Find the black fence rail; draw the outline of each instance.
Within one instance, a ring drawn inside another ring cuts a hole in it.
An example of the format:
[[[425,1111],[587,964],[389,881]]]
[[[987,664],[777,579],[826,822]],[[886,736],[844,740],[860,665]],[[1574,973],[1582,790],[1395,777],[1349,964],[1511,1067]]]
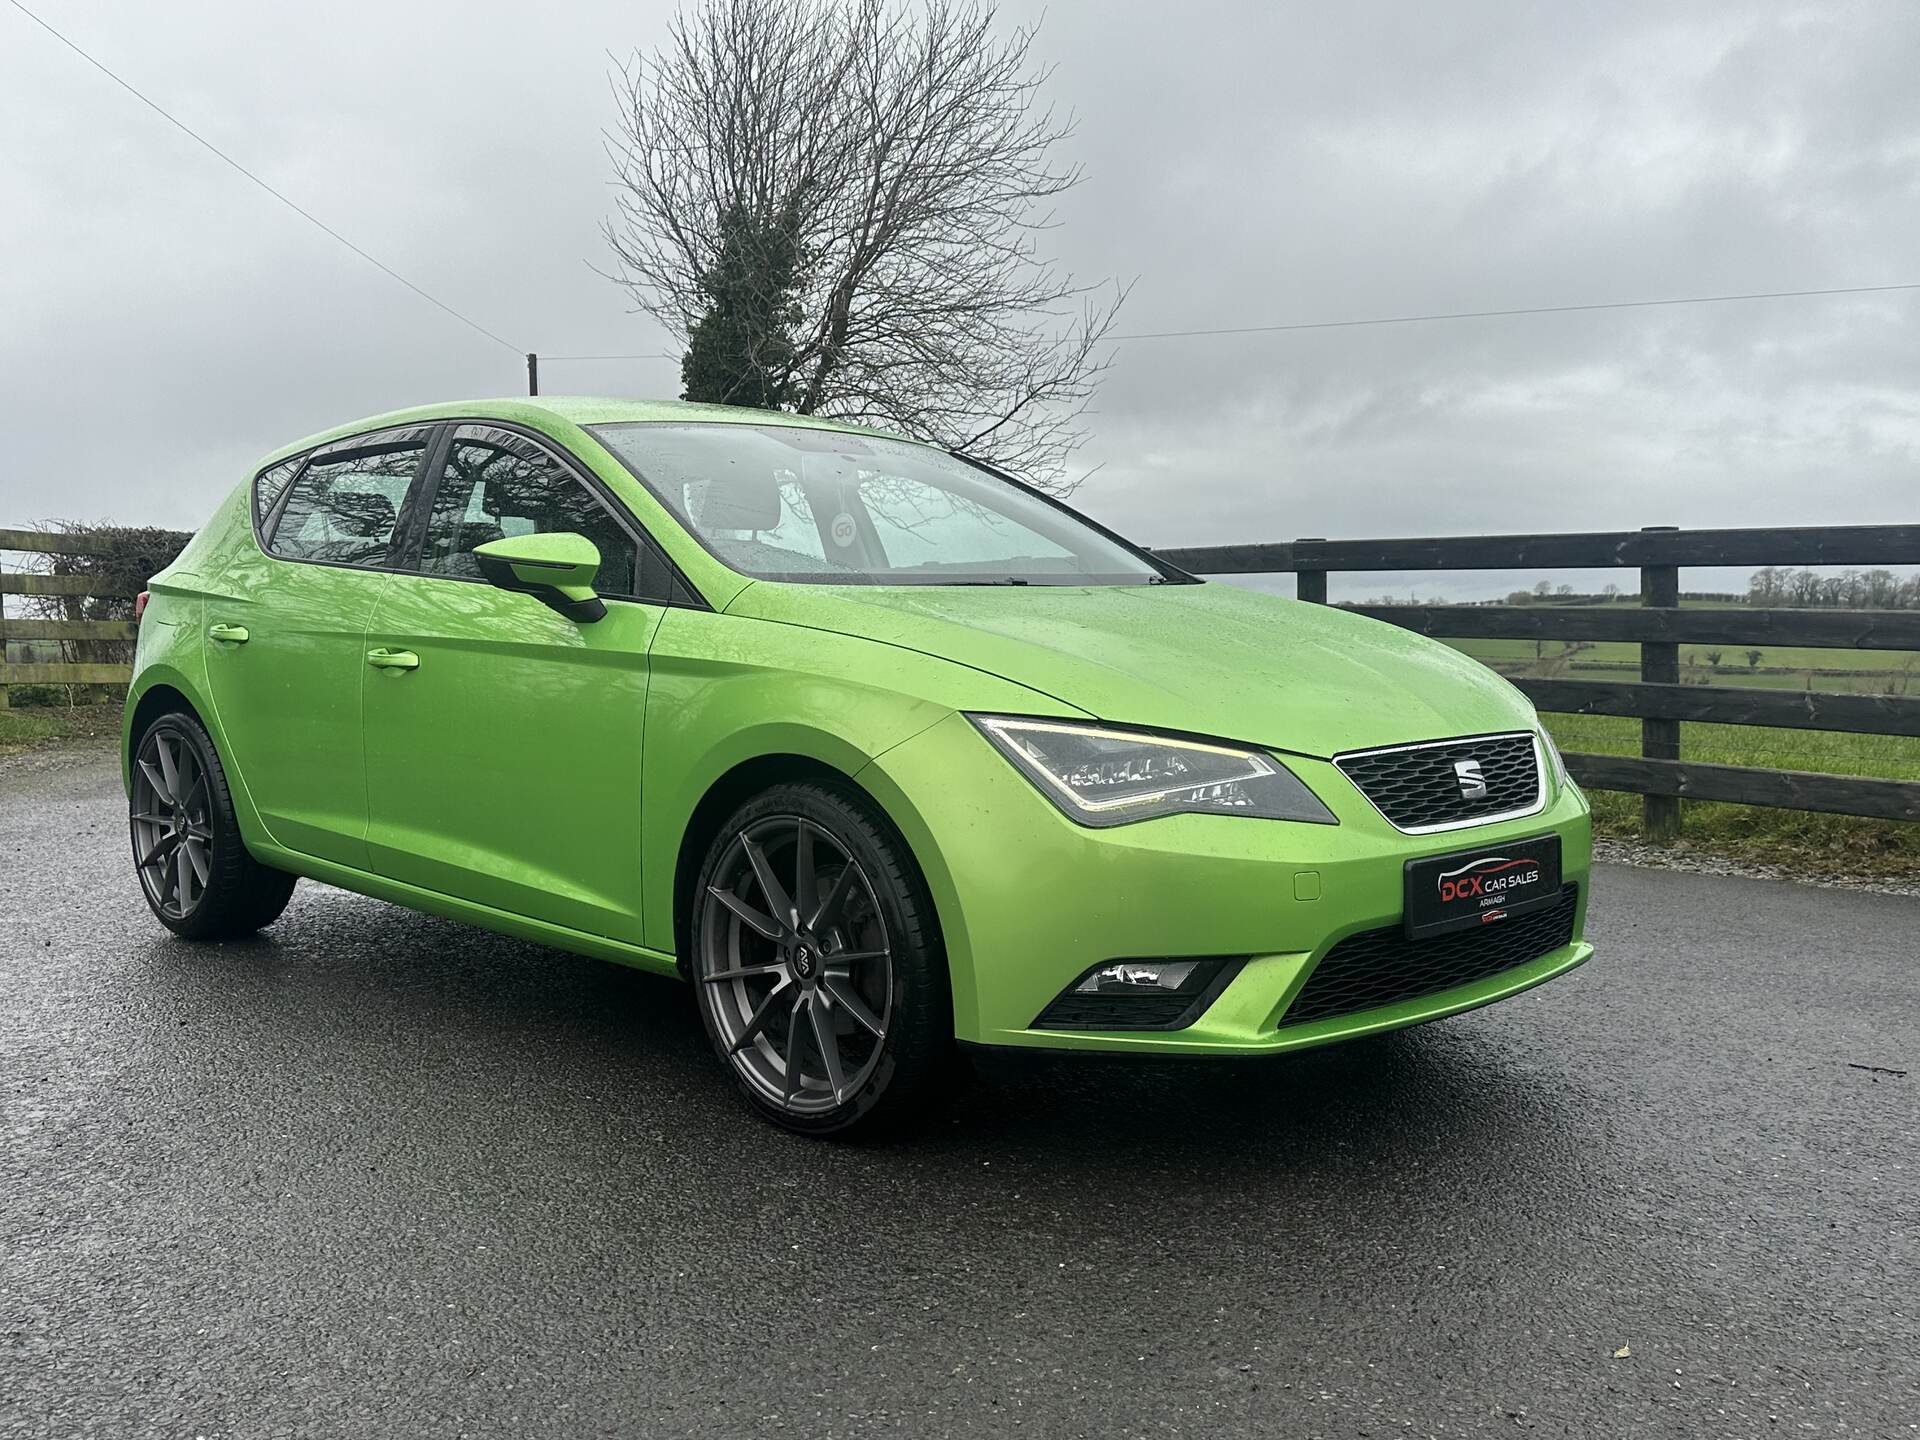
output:
[[[1920,737],[1920,697],[1756,690],[1681,684],[1680,645],[1772,646],[1920,651],[1920,612],[1680,606],[1680,568],[1687,566],[1869,566],[1920,564],[1920,525],[1682,530],[1662,527],[1626,532],[1360,540],[1304,539],[1286,543],[1162,549],[1162,557],[1199,574],[1294,574],[1300,599],[1326,604],[1331,572],[1584,569],[1636,569],[1640,602],[1603,605],[1358,605],[1349,608],[1424,634],[1444,638],[1632,642],[1642,647],[1638,682],[1513,677],[1542,711],[1639,717],[1642,753],[1637,757],[1568,753],[1568,767],[1584,786],[1643,795],[1647,832],[1662,839],[1678,833],[1682,798],[1920,821],[1920,782],[1689,762],[1680,754],[1682,721]]]

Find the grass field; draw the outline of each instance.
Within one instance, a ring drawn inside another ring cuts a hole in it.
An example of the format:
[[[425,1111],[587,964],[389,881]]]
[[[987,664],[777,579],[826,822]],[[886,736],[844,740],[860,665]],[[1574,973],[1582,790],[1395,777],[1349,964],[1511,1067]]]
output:
[[[1872,874],[1910,878],[1920,876],[1920,825],[1716,803],[1685,802],[1682,844],[1703,851],[1789,865],[1820,875]],[[1765,646],[1681,646],[1682,677],[1716,686],[1920,696],[1920,655],[1912,652]],[[1689,723],[1682,725],[1682,757],[1704,762],[1920,781],[1920,739]],[[1452,641],[1457,648],[1510,676],[1533,674],[1599,681],[1637,680],[1640,648],[1632,643],[1600,642],[1566,656],[1563,641],[1494,640]],[[1543,717],[1563,750],[1626,755],[1639,754],[1639,721],[1630,718],[1549,714]],[[1600,833],[1622,838],[1641,838],[1639,796],[1592,792],[1596,824]],[[1747,667],[1746,649],[1762,651],[1758,669]],[[1721,668],[1709,670],[1707,652],[1719,652]],[[1620,667],[1600,670],[1584,667],[1596,662]],[[1573,658],[1585,663],[1578,670],[1565,663]]]
[[[1920,695],[1920,654],[1903,651],[1754,646],[1750,647],[1681,645],[1681,665],[1707,666],[1707,652],[1718,651],[1722,663],[1712,683],[1765,684],[1785,688],[1804,688],[1806,670],[1855,671],[1855,676],[1870,683],[1843,685],[1841,676],[1815,676],[1815,689],[1885,689],[1887,681],[1910,676],[1913,693]],[[1551,660],[1563,652],[1564,641],[1546,641],[1539,656],[1531,640],[1474,639],[1447,642],[1490,665],[1535,664],[1542,658]],[[1579,650],[1573,659],[1638,667],[1639,645],[1627,642],[1595,642]],[[1756,674],[1746,665],[1746,648],[1761,650],[1760,670]]]
[[[1912,879],[1920,876],[1920,824],[1808,813],[1791,810],[1688,801],[1683,804],[1683,845],[1700,850],[1787,865],[1821,876],[1874,875]],[[1682,726],[1681,756],[1707,763],[1756,766],[1920,781],[1920,739],[1689,723]],[[1629,718],[1548,714],[1543,719],[1563,751],[1631,755],[1639,753],[1639,721]],[[1623,838],[1641,838],[1639,796],[1590,791],[1598,833]]]

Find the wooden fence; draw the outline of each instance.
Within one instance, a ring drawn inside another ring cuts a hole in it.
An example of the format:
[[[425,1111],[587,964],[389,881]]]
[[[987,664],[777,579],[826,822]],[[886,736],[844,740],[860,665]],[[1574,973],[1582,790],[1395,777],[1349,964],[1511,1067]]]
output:
[[[0,710],[9,707],[9,685],[46,684],[127,684],[131,676],[130,665],[74,662],[8,664],[6,641],[133,641],[138,631],[131,621],[109,620],[11,618],[8,597],[53,596],[88,598],[131,598],[120,591],[103,589],[103,580],[88,576],[27,573],[9,568],[0,560]],[[106,554],[111,543],[103,537],[0,528],[0,552],[54,555]]]
[[[1584,786],[1643,795],[1648,833],[1666,839],[1678,831],[1681,797],[1882,818],[1920,820],[1920,782],[1689,762],[1681,754],[1682,721],[1920,737],[1920,697],[1758,690],[1681,684],[1679,645],[1779,646],[1920,651],[1920,612],[1680,607],[1680,569],[1685,566],[1876,566],[1920,563],[1920,525],[1683,530],[1661,527],[1625,532],[1295,542],[1164,549],[1156,553],[1198,574],[1293,573],[1300,598],[1326,604],[1331,572],[1587,569],[1637,569],[1640,604],[1578,605],[1362,605],[1349,608],[1436,638],[1634,642],[1641,647],[1640,679],[1634,683],[1515,676],[1514,682],[1544,711],[1638,717],[1641,723],[1640,757],[1569,753],[1568,768]]]
[[[1640,603],[1598,605],[1362,605],[1355,610],[1437,638],[1632,642],[1641,646],[1638,682],[1519,677],[1514,681],[1543,711],[1636,717],[1642,726],[1639,757],[1570,753],[1565,758],[1576,779],[1592,788],[1642,794],[1650,835],[1677,833],[1681,797],[1892,819],[1920,820],[1920,782],[1689,762],[1681,754],[1680,725],[1686,721],[1920,737],[1920,697],[1681,685],[1679,645],[1773,646],[1920,651],[1920,612],[1680,607],[1680,569],[1685,566],[1899,565],[1920,563],[1920,524],[1891,526],[1692,530],[1657,528],[1627,532],[1294,542],[1160,550],[1173,563],[1200,574],[1292,573],[1301,598],[1326,604],[1331,572],[1584,569],[1637,569]],[[129,666],[97,663],[6,664],[5,640],[133,640],[136,630],[130,621],[7,618],[7,596],[102,596],[99,579],[23,573],[0,567],[0,709],[10,684],[125,684]],[[89,536],[0,529],[0,552],[76,555],[104,553],[107,541]]]

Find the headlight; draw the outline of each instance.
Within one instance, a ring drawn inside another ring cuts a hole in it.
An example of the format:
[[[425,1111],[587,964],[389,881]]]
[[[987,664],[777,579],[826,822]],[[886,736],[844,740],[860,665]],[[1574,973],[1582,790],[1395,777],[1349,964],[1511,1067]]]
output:
[[[975,727],[1070,818],[1087,826],[1112,826],[1178,813],[1214,813],[1337,825],[1337,818],[1296,776],[1267,754],[1256,750],[1067,722],[970,715]]]
[[[1544,724],[1538,724],[1536,732],[1546,755],[1556,789],[1565,789],[1572,783],[1561,755],[1554,740]]]

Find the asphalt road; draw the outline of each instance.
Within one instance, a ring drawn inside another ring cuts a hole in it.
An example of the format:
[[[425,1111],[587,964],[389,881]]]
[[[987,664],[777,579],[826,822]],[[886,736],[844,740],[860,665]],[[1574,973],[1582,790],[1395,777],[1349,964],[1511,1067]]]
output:
[[[1916,1435],[1920,1421],[1920,900],[1617,867],[1596,876],[1593,964],[1524,998],[1421,1030],[1272,1063],[1133,1066],[1053,1062],[990,1077],[926,1137],[878,1148],[808,1143],[754,1123],[734,1099],[675,985],[309,885],[266,940],[212,949],[175,942],[147,916],[128,868],[117,778],[104,755],[45,754],[0,762],[0,1436],[1182,1435]]]

